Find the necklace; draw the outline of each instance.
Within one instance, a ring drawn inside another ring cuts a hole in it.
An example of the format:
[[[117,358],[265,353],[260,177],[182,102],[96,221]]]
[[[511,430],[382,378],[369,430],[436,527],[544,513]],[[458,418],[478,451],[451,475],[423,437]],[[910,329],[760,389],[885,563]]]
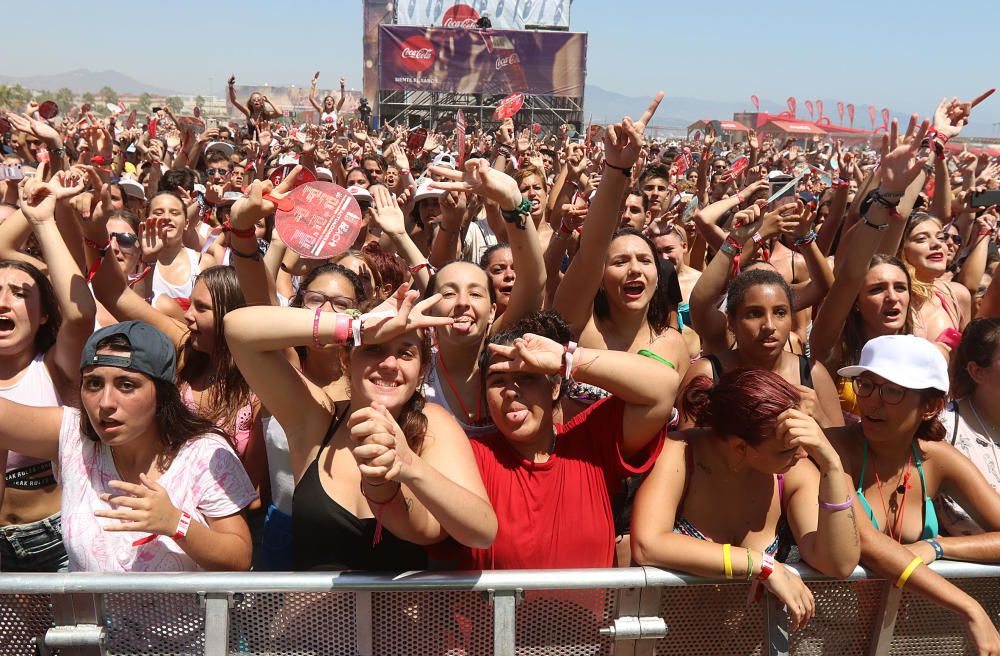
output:
[[[990,429],[995,427],[989,426],[983,421],[978,412],[972,399],[968,398],[968,404],[972,410],[974,415],[987,437],[990,444],[991,452],[995,467],[1000,471],[1000,461],[997,456],[996,449],[996,442]],[[957,423],[960,419],[960,413],[956,412],[955,420]]]
[[[480,423],[482,399],[482,390],[480,389],[478,395],[477,409],[475,415],[469,412],[451,378],[443,361],[443,358],[439,350],[438,357],[440,366],[445,379],[458,402],[469,423],[474,425]]]
[[[886,503],[883,491],[883,483],[878,475],[877,466],[873,458],[873,470],[885,516],[886,525],[890,539],[895,539],[901,544],[901,534],[905,512],[906,492],[912,486],[909,482],[912,453],[907,459],[897,481],[896,493],[901,495],[900,505],[891,525],[889,523],[889,507]],[[890,493],[890,503],[892,498],[892,493]]]

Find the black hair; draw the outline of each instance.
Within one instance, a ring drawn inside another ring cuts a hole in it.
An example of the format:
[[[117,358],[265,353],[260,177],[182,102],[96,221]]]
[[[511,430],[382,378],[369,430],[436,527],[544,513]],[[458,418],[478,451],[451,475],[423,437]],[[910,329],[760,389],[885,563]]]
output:
[[[489,339],[488,344],[494,344],[508,346],[518,339],[529,333],[548,338],[560,344],[567,344],[572,338],[572,332],[568,323],[554,310],[532,311],[511,327],[495,335]],[[487,386],[487,380],[491,358],[491,354],[488,345],[481,349],[479,357],[479,366],[481,378],[481,387],[484,391]],[[558,381],[560,385],[560,397],[563,393],[567,385],[566,379],[558,376],[548,376],[549,380],[554,384]]]
[[[489,261],[492,255],[496,252],[503,249],[512,249],[509,243],[498,243],[490,246],[484,251],[480,259],[479,266],[484,270],[488,270]]]
[[[168,191],[175,192],[178,187],[187,191],[191,191],[197,178],[196,174],[193,169],[187,168],[174,168],[165,172],[160,179],[158,185],[158,192]]]
[[[617,231],[612,237],[612,241],[622,237],[636,237],[644,241],[649,249],[657,272],[656,287],[647,309],[647,321],[657,335],[663,333],[670,325],[670,314],[682,300],[679,284],[673,263],[661,257],[652,241],[643,233],[631,227],[627,227]],[[599,288],[594,300],[594,316],[603,319],[610,317],[610,308],[604,288]]]
[[[368,300],[360,277],[353,271],[339,264],[326,263],[309,272],[301,281],[295,295],[289,303],[290,307],[302,308],[303,296],[315,279],[322,275],[335,274],[342,276],[350,283],[354,291],[358,308],[364,302]],[[301,360],[307,356],[308,347],[300,346],[295,349]]]
[[[33,281],[39,293],[41,315],[47,316],[47,321],[39,325],[34,341],[35,354],[45,354],[56,342],[59,329],[61,325],[62,317],[58,301],[53,286],[48,277],[31,264],[26,262],[15,260],[0,260],[0,269],[15,269],[27,274]]]
[[[736,309],[744,303],[746,294],[751,288],[759,286],[772,286],[779,287],[786,295],[791,313],[795,310],[794,298],[791,288],[782,275],[771,269],[756,268],[751,270],[743,272],[736,276],[730,285],[727,295],[726,308],[727,315],[731,317],[735,316]]]

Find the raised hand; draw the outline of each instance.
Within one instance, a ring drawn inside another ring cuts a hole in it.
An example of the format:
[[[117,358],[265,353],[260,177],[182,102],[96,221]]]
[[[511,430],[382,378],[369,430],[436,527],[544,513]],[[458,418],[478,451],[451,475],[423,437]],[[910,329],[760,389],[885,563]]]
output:
[[[777,419],[776,434],[783,442],[787,450],[801,446],[816,463],[821,471],[826,471],[831,467],[842,468],[839,456],[826,437],[823,430],[814,418],[822,412],[814,392],[808,393],[803,391],[810,388],[801,387],[802,398],[799,408],[790,408],[779,415]]]
[[[369,190],[374,199],[373,212],[377,225],[388,235],[402,235],[405,231],[405,217],[397,202],[387,188],[381,185],[373,185]]]
[[[32,134],[47,144],[57,147],[61,146],[61,139],[58,132],[53,127],[42,121],[33,118],[29,113],[21,114],[16,114],[12,112],[7,112],[6,117],[10,124],[15,129],[28,134]]]
[[[664,96],[662,90],[655,97],[638,122],[633,122],[627,115],[621,123],[608,126],[604,138],[606,162],[614,168],[626,169],[631,167],[637,160],[643,145],[643,133],[646,126],[656,111]]]
[[[375,315],[389,313],[393,316],[373,316],[362,323],[362,343],[383,343],[412,330],[451,325],[455,320],[451,317],[438,317],[425,313],[442,298],[441,294],[435,294],[417,303],[419,292],[410,289],[410,283],[404,283],[388,298],[369,313]]]
[[[499,355],[503,360],[490,364],[489,372],[524,372],[548,375],[559,373],[562,366],[565,349],[563,345],[542,336],[528,333],[522,338],[518,338],[509,346],[494,344],[489,345],[491,354]]]
[[[502,210],[514,210],[522,199],[517,183],[509,176],[491,167],[486,159],[470,159],[464,163],[464,172],[438,166],[429,166],[430,172],[446,177],[446,181],[430,183],[430,187],[450,191],[471,192],[499,204]]]
[[[312,77],[311,81],[311,85],[314,89],[317,86],[318,80],[320,74],[320,70],[317,70]]]
[[[916,159],[921,144],[929,128],[929,121],[925,120],[921,124],[914,139],[889,151],[889,136],[883,133],[881,148],[882,155],[880,167],[881,179],[879,188],[882,193],[902,194],[922,170],[926,158]]]

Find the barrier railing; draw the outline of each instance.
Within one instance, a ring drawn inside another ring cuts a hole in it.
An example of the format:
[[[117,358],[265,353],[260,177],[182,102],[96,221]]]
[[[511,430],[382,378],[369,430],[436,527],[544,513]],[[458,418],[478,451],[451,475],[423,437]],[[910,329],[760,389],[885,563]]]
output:
[[[355,655],[597,655],[677,654],[715,656],[722,654],[896,654],[921,655],[965,653],[969,647],[960,618],[859,569],[846,581],[833,581],[802,565],[796,568],[816,596],[817,614],[805,629],[789,635],[787,617],[774,597],[766,595],[761,603],[747,603],[749,585],[682,575],[653,568],[388,574],[342,573],[67,574],[3,574],[0,578],[0,647],[5,655],[63,654],[138,655],[206,654]],[[995,620],[1000,612],[1000,567],[945,561],[931,567],[979,600]]]

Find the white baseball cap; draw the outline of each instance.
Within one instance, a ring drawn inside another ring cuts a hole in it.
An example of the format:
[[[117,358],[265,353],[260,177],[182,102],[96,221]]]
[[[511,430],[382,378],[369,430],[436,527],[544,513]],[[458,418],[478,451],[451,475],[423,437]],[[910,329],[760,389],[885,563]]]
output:
[[[353,185],[347,188],[347,190],[361,205],[371,205],[374,201],[372,194],[366,189],[357,185]]]
[[[838,369],[838,374],[845,378],[854,378],[865,372],[870,372],[905,388],[914,390],[935,389],[945,393],[949,391],[948,365],[942,352],[928,340],[912,335],[885,335],[873,339],[867,342],[861,351],[859,364]]]
[[[414,203],[415,203],[428,198],[438,198],[444,194],[443,190],[430,187],[431,180],[429,178],[423,180],[417,187],[413,199]]]

